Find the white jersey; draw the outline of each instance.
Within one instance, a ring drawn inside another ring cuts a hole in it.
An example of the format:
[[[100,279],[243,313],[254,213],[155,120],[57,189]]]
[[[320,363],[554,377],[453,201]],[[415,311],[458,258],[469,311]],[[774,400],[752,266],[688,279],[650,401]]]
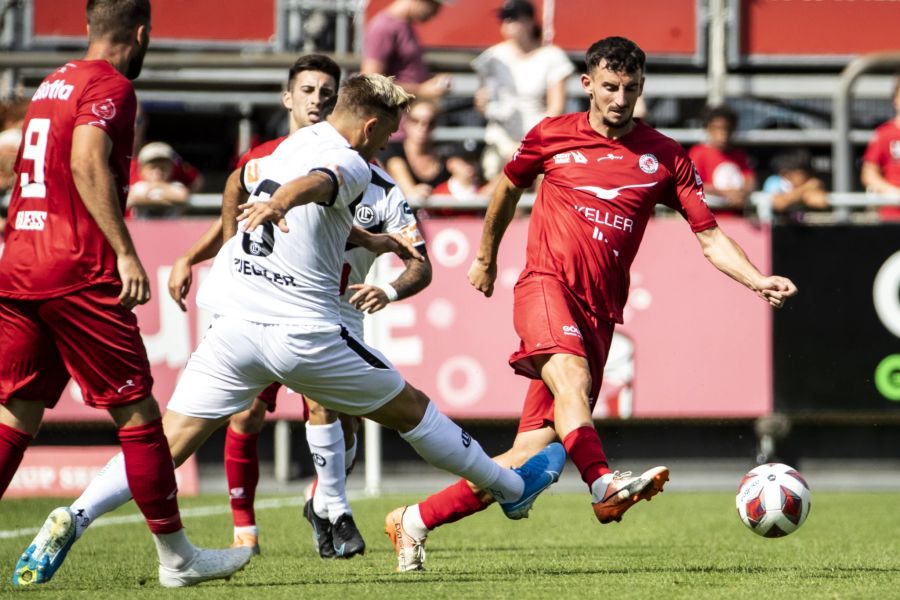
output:
[[[241,174],[241,183],[251,196],[250,202],[266,201],[283,184],[318,169],[336,180],[335,193],[328,203],[302,205],[291,209],[284,215],[290,232],[284,233],[269,221],[252,232],[240,232],[225,243],[216,258],[210,273],[198,291],[197,304],[217,314],[265,324],[304,324],[337,326],[340,322],[340,287],[345,245],[352,226],[354,211],[371,179],[369,165],[329,123],[324,122],[298,130],[280,144],[272,154],[246,163]]]
[[[361,202],[355,207],[353,224],[372,233],[399,233],[404,235],[417,247],[422,247],[425,243],[418,229],[415,217],[401,190],[384,170],[374,165],[369,165],[372,170],[371,182],[367,188]],[[367,249],[347,243],[341,276],[342,292],[340,307],[342,321],[354,335],[362,336],[364,314],[349,303],[349,299],[356,291],[346,289],[348,285],[363,283],[377,256]]]

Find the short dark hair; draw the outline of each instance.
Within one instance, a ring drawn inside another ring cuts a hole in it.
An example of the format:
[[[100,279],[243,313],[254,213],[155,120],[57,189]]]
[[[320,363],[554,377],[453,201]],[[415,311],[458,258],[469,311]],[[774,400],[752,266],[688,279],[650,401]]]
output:
[[[290,68],[288,74],[288,89],[292,87],[295,77],[300,73],[306,71],[316,71],[326,73],[334,78],[336,87],[340,85],[341,74],[341,70],[339,66],[334,60],[327,56],[322,54],[309,54],[300,56]]]
[[[631,74],[643,72],[646,59],[644,51],[634,42],[624,37],[612,36],[600,40],[591,45],[586,53],[585,62],[589,74],[600,65],[601,61],[606,60],[605,68],[613,72],[625,72]]]
[[[88,0],[86,7],[87,22],[90,27],[90,35],[92,39],[108,37],[115,43],[126,42],[137,27],[141,25],[149,25],[151,20],[151,11],[150,0]]]
[[[708,127],[713,120],[718,119],[723,119],[728,123],[729,127],[733,130],[737,127],[738,117],[735,111],[726,105],[720,105],[716,106],[708,107],[704,110],[703,121],[704,127]]]
[[[802,171],[808,173],[813,173],[811,154],[805,149],[801,148],[777,154],[772,160],[771,164],[774,171],[778,172],[787,171]]]

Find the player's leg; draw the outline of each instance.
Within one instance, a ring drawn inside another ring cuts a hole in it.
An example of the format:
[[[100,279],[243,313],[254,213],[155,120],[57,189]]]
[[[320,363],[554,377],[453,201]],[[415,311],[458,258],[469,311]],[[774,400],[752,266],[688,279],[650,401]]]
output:
[[[423,570],[425,560],[424,545],[428,534],[439,526],[455,522],[485,509],[494,501],[492,496],[463,479],[427,498],[419,504],[397,507],[385,517],[385,531],[393,542],[398,559],[398,572]],[[556,440],[556,434],[552,427],[544,427],[531,431],[519,431],[511,448],[503,454],[493,457],[497,463],[505,467],[518,467]]]
[[[226,577],[245,565],[251,554],[249,548],[218,551],[197,549],[188,541],[181,524],[177,506],[173,459],[181,463],[231,412],[223,413],[221,397],[234,397],[233,390],[216,389],[217,379],[204,364],[212,352],[198,348],[180,381],[171,405],[175,409],[179,395],[198,399],[203,410],[219,410],[212,415],[202,414],[193,422],[180,423],[171,411],[161,420],[155,400],[148,394],[152,380],[134,314],[121,308],[114,291],[98,289],[67,297],[47,312],[47,320],[53,322],[57,344],[68,368],[78,380],[87,404],[108,409],[119,429],[123,458],[113,460],[75,505],[76,509],[85,506],[89,523],[103,511],[128,498],[124,490],[130,491],[153,532],[160,559],[160,584],[169,587],[179,587],[214,578]],[[122,373],[133,375],[117,388],[113,383],[123,379]],[[187,392],[185,386],[199,377],[202,381]],[[73,522],[69,534],[74,541],[77,523]]]
[[[313,399],[305,397],[309,413],[306,428],[306,436],[316,471],[316,480],[313,495],[304,508],[304,514],[313,528],[314,541],[322,558],[348,558],[365,552],[365,543],[355,523],[346,493],[346,481],[347,471],[346,454],[348,450],[344,435],[344,421],[337,412],[329,410]]]
[[[425,395],[408,384],[381,354],[350,335],[343,327],[339,333],[330,331],[285,333],[283,338],[268,346],[271,350],[289,353],[295,362],[292,371],[285,379],[285,384],[306,396],[311,396],[330,409],[350,414],[359,414],[396,430],[427,461],[435,466],[464,477],[497,498],[507,516],[514,519],[524,517],[537,495],[556,480],[566,458],[561,445],[552,445],[517,470],[505,469],[487,456],[476,441],[437,409]]]
[[[233,546],[249,546],[255,554],[259,553],[259,532],[255,521],[254,500],[259,478],[258,439],[265,422],[265,412],[277,393],[280,384],[274,384],[265,389],[248,409],[232,416],[226,429],[224,456],[225,468],[234,528]]]
[[[1,499],[16,472],[31,441],[38,432],[45,407],[55,405],[70,377],[49,333],[40,321],[38,311],[40,303],[0,299],[0,497]]]

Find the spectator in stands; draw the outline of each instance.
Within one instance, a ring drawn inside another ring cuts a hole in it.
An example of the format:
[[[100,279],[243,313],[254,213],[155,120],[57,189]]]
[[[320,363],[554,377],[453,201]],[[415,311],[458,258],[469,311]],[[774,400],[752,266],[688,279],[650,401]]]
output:
[[[525,134],[544,117],[562,115],[566,101],[566,79],[575,71],[574,66],[563,51],[554,45],[542,44],[541,27],[536,23],[534,6],[527,0],[507,0],[497,13],[503,41],[487,49],[471,63],[479,77],[480,87],[475,95],[475,107],[484,114],[487,120],[485,135],[486,146],[482,162],[485,175],[488,179],[496,178],[501,169],[512,156]]]
[[[436,147],[432,136],[438,115],[438,107],[433,101],[416,99],[412,104],[401,126],[405,134],[403,141],[389,143],[384,158],[385,168],[401,189],[408,200],[421,203],[427,199],[435,187],[449,179],[450,175],[445,162]]]
[[[0,197],[7,193],[15,182],[15,177],[14,166],[22,135],[21,129],[15,128],[9,128],[0,132]]]
[[[893,102],[896,113],[894,118],[884,123],[877,128],[865,151],[860,179],[868,192],[875,194],[889,196],[900,197],[900,74],[894,86]],[[880,208],[879,213],[883,220],[900,220],[900,206],[885,206]]]
[[[737,114],[725,105],[706,109],[704,123],[707,138],[706,142],[693,146],[688,152],[702,180],[707,195],[720,197],[724,200],[726,210],[740,213],[744,209],[750,194],[756,188],[756,177],[746,154],[733,146],[733,135],[737,126]]]
[[[483,181],[479,164],[482,155],[476,141],[470,139],[460,143],[448,145],[442,153],[445,158],[446,168],[450,175],[449,179],[437,185],[432,192],[433,195],[448,195],[458,200],[471,201],[479,198],[482,194]]]
[[[445,74],[431,75],[424,61],[424,54],[412,23],[424,23],[436,16],[447,0],[394,0],[371,19],[365,30],[361,70],[363,74],[378,73],[395,77],[397,82],[408,92],[421,99],[439,99],[450,89],[450,77]]]
[[[784,212],[797,209],[808,210],[824,210],[829,208],[827,193],[822,180],[815,176],[811,163],[811,157],[808,151],[801,149],[776,155],[772,162],[776,173],[767,178],[763,185],[763,192],[772,194],[771,199],[772,207],[775,212]]]
[[[135,121],[134,148],[130,171],[130,181],[132,185],[140,180],[140,165],[138,160],[139,150],[145,146],[148,126],[148,118],[142,104],[138,103]],[[193,166],[176,153],[171,177],[173,181],[182,182],[193,194],[201,191],[205,182],[201,173]]]
[[[185,184],[175,178],[176,165],[182,160],[170,145],[163,142],[152,142],[145,145],[140,151],[137,159],[139,166],[137,181],[131,182],[127,200],[127,206],[134,217],[163,216],[176,216],[183,213],[184,206],[190,198],[191,191]]]

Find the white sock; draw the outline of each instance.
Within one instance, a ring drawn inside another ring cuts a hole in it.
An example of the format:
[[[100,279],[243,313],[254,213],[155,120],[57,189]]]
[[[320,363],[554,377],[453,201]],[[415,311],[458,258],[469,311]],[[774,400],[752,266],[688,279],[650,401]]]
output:
[[[313,509],[321,518],[328,518],[333,522],[343,514],[351,513],[345,490],[345,447],[340,420],[327,425],[314,425],[306,424],[307,441],[313,457],[318,480],[313,499]]]
[[[181,569],[193,559],[197,550],[188,539],[183,528],[176,532],[167,534],[152,534],[157,547],[159,561],[162,566],[172,569]]]
[[[111,511],[128,502],[131,498],[131,494],[127,479],[123,454],[119,452],[113,457],[90,483],[78,499],[74,501],[70,508],[75,515],[76,529],[76,540],[80,537],[91,523],[104,514]]]
[[[613,478],[613,473],[606,473],[594,481],[590,486],[592,499],[592,503],[598,503],[604,500],[608,489],[608,487]]]
[[[234,536],[236,537],[240,534],[250,534],[258,537],[259,534],[257,525],[251,526],[234,526]]]
[[[505,502],[515,501],[521,497],[524,489],[524,483],[521,477],[512,470],[503,468],[484,453],[478,442],[437,409],[434,403],[430,402],[422,419],[417,426],[408,432],[400,434],[422,457],[432,465],[460,476],[475,484],[478,488],[490,491],[498,501]]]
[[[402,521],[402,525],[405,531],[415,538],[420,540],[426,538],[430,530],[426,526],[421,516],[418,504],[407,507],[403,514]]]
[[[345,450],[345,471],[346,475],[349,475],[355,460],[358,446],[357,441],[357,437],[354,433],[352,444],[349,448]]]

